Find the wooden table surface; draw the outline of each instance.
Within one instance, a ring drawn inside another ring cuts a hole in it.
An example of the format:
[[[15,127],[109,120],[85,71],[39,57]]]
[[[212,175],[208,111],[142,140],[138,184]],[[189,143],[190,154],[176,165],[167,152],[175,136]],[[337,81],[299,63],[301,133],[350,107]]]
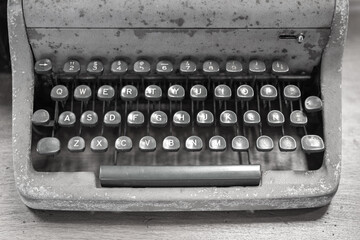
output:
[[[62,212],[31,210],[22,203],[17,193],[14,182],[12,162],[11,135],[11,83],[10,76],[6,74],[0,75],[0,155],[0,239],[126,239],[360,239],[360,113],[360,26],[360,1],[352,1],[350,12],[350,28],[345,52],[343,72],[343,154],[341,182],[338,192],[329,206],[317,209],[246,212],[194,212],[186,213],[182,212],[166,213],[122,213]]]

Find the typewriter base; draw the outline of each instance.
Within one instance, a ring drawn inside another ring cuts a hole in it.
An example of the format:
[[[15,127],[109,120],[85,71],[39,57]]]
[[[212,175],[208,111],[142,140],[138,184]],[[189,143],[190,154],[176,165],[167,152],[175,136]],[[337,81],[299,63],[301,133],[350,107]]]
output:
[[[32,105],[34,81],[32,56],[25,29],[21,1],[13,0],[9,2],[9,30],[13,77],[13,151],[15,178],[17,187],[23,201],[29,208],[56,210],[119,211],[201,211],[282,209],[291,208],[307,208],[324,206],[330,202],[338,187],[340,175],[341,143],[341,59],[346,33],[348,1],[337,1],[331,36],[327,47],[324,51],[321,72],[322,91],[324,102],[324,117],[326,150],[322,167],[315,171],[271,171],[263,172],[262,183],[256,187],[198,188],[96,188],[95,174],[86,172],[66,173],[62,172],[52,173],[42,173],[34,171],[30,160],[31,144],[31,125]]]

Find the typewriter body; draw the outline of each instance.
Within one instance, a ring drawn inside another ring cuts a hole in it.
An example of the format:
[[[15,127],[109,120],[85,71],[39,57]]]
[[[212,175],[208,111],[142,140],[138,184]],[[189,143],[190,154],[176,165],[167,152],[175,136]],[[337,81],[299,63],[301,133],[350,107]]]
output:
[[[328,204],[337,190],[340,176],[341,148],[341,61],[346,33],[348,2],[344,0],[314,1],[239,1],[227,0],[187,1],[67,0],[61,1],[9,0],[9,30],[13,77],[13,153],[16,184],[23,202],[31,208],[60,210],[123,211],[180,211],[277,209],[318,207]]]

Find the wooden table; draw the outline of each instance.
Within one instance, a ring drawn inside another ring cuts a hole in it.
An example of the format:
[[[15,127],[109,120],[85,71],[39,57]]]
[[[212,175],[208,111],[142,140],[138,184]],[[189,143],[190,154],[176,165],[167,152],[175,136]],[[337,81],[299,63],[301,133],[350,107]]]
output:
[[[61,212],[32,210],[23,205],[16,191],[13,174],[11,140],[11,80],[8,74],[0,74],[0,155],[0,239],[146,239],[274,239],[360,239],[360,71],[360,8],[360,1],[351,1],[351,8],[350,29],[345,53],[343,74],[343,154],[342,178],[338,192],[329,206],[319,209],[315,209],[249,212],[222,212],[128,213]]]

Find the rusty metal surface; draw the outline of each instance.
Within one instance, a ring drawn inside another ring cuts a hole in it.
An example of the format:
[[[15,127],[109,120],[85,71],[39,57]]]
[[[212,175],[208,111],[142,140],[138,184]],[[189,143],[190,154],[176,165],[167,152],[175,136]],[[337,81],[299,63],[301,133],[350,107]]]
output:
[[[322,88],[324,101],[325,117],[327,150],[323,167],[316,171],[268,171],[264,173],[261,187],[202,188],[155,188],[151,189],[133,188],[118,188],[112,189],[96,188],[94,174],[81,172],[73,173],[45,173],[35,172],[31,165],[30,153],[31,141],[31,121],[33,98],[33,86],[34,82],[32,54],[28,41],[22,14],[21,0],[10,0],[9,5],[9,31],[12,61],[13,81],[13,151],[15,178],[18,190],[23,200],[29,207],[43,209],[76,210],[133,211],[166,211],[236,210],[274,209],[316,207],[329,203],[338,186],[340,170],[341,147],[340,109],[341,58],[346,32],[348,1],[337,1],[335,20],[332,28],[329,43],[323,56],[322,73]]]
[[[280,59],[288,63],[292,71],[296,73],[303,72],[311,73],[313,67],[319,64],[323,50],[326,45],[330,33],[330,29],[299,29],[295,30],[269,29],[254,29],[248,30],[240,29],[133,29],[56,29],[28,28],[28,35],[35,59],[50,58],[55,65],[55,71],[59,71],[65,62],[70,58],[78,59],[82,65],[82,70],[86,70],[86,64],[92,59],[101,59],[105,65],[105,73],[108,72],[112,61],[118,58],[123,58],[133,63],[138,59],[146,59],[155,65],[161,57],[171,60],[178,69],[181,60],[190,56],[197,63],[200,70],[203,62],[209,59],[216,59],[220,64],[221,69],[225,69],[225,62],[229,59],[239,59],[244,63],[257,58],[265,61],[269,66],[273,60]],[[305,39],[300,45],[296,39],[285,39],[279,40],[280,35],[296,35],[304,33]]]
[[[196,1],[186,0],[182,1],[170,0],[90,0],[25,0],[24,5],[24,13],[27,27],[58,28],[173,28],[287,28],[328,28],[331,24],[336,0],[308,0],[304,1],[292,0],[256,0],[251,1],[233,0],[218,0]]]

